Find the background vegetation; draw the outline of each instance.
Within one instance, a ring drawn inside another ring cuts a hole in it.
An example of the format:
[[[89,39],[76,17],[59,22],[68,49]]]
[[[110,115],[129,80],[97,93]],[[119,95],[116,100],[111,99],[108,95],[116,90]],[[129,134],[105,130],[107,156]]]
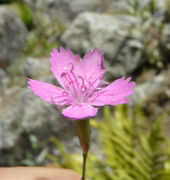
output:
[[[112,108],[106,107],[102,110],[97,118],[90,121],[95,138],[93,136],[91,147],[95,146],[89,155],[87,165],[87,176],[94,180],[170,180],[170,155],[169,122],[168,118],[170,113],[169,108],[169,82],[168,75],[169,69],[170,47],[169,39],[170,37],[170,0],[165,1],[167,6],[164,11],[159,9],[159,4],[157,0],[150,0],[142,6],[139,0],[130,0],[126,8],[113,12],[109,8],[109,4],[104,1],[100,1],[104,7],[104,13],[111,15],[122,15],[135,17],[140,19],[140,26],[132,28],[126,39],[136,38],[132,50],[143,62],[133,72],[129,74],[139,85],[146,82],[153,83],[149,87],[152,95],[152,86],[155,86],[155,81],[150,81],[151,77],[155,77],[166,74],[167,80],[162,83],[166,86],[165,91],[158,93],[153,97],[145,92],[141,93],[146,94],[147,100],[128,105],[122,105]],[[24,24],[28,32],[27,44],[22,55],[7,68],[1,67],[5,73],[4,83],[6,83],[3,88],[5,93],[9,93],[9,89],[13,89],[11,97],[7,94],[8,99],[3,106],[16,99],[18,94],[17,88],[24,89],[26,86],[26,79],[30,74],[24,73],[23,63],[27,61],[27,58],[36,58],[33,60],[47,58],[54,47],[58,48],[62,45],[65,46],[61,40],[61,36],[71,25],[59,19],[48,20],[44,14],[40,14],[40,19],[36,19],[37,13],[23,0],[0,0],[0,6],[4,5],[12,8],[17,14]],[[54,165],[60,167],[72,169],[80,173],[82,162],[80,151],[70,152],[67,147],[67,142],[56,136],[56,132],[49,134],[45,132],[48,129],[36,131],[35,129],[29,130],[23,128],[20,138],[16,143],[14,147],[0,149],[0,166],[12,166],[16,165],[35,166]],[[11,128],[17,130],[18,126],[14,121]],[[0,96],[0,104],[3,96],[3,92]],[[45,112],[49,108],[43,105]],[[1,114],[6,113],[0,109]],[[161,89],[160,84],[156,89]],[[73,17],[76,16],[73,12]],[[113,2],[110,0],[106,2]]]
[[[113,114],[109,107],[105,107],[103,116],[102,121],[91,120],[92,126],[98,129],[99,133],[99,137],[100,147],[102,150],[100,156],[97,151],[96,154],[90,154],[88,162],[88,166],[87,170],[88,176],[93,179],[100,180],[134,180],[138,179],[143,180],[168,180],[170,176],[170,162],[169,151],[170,153],[169,141],[166,137],[164,133],[162,121],[162,117],[160,117],[148,126],[149,122],[143,113],[140,107],[136,107],[133,113],[131,113],[129,108],[125,105],[120,105],[115,108],[114,115]],[[61,143],[56,139],[52,137],[52,140],[60,150],[62,157],[63,158],[59,159],[54,156],[50,155],[47,156],[53,161],[65,168],[70,168],[75,170],[81,172],[81,161],[79,156],[74,154],[68,155],[65,150]]]

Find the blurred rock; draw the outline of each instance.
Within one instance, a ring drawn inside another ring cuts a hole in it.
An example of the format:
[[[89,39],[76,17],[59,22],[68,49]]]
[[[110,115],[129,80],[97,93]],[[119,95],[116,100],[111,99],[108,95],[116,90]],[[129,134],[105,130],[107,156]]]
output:
[[[78,16],[73,22],[69,29],[62,35],[61,40],[65,45],[69,47],[74,51],[78,53],[81,52],[82,54],[93,48],[96,46],[104,50],[105,54],[105,58],[108,63],[108,67],[113,76],[117,76],[124,75],[131,72],[138,67],[138,65],[142,62],[140,58],[140,54],[138,54],[138,49],[142,49],[142,43],[133,37],[133,34],[131,34],[131,30],[137,25],[139,24],[139,19],[131,16],[114,16],[103,14],[92,13],[86,12],[88,13],[83,13]]]
[[[89,11],[87,12],[109,13],[113,13],[118,10],[119,11],[126,10],[129,3],[125,0],[85,0],[87,1],[81,0],[45,0],[47,1],[41,0],[24,0],[24,2],[28,4],[30,8],[34,11],[36,20],[41,19],[42,21],[42,15],[44,18],[44,20],[48,20],[52,21],[53,20],[57,20],[62,23],[64,22],[64,24],[68,24],[80,13]],[[40,22],[43,23],[43,21]]]
[[[50,18],[60,18],[60,20],[66,20],[66,21],[70,20],[78,14],[82,12],[88,11],[95,12],[99,12],[104,13],[102,12],[109,13],[113,13],[118,12],[129,11],[132,7],[137,8],[140,10],[151,3],[151,0],[146,0],[142,1],[138,0],[134,1],[135,0],[85,0],[87,1],[81,0],[45,0],[47,1],[41,0],[24,0],[24,2],[28,4],[34,11],[41,11],[46,14],[50,16],[52,17]],[[160,1],[155,1],[155,6],[159,8],[159,9],[163,9],[166,8],[166,1],[168,0],[162,0]]]
[[[135,91],[135,93],[130,97],[131,101],[131,104],[135,105],[141,103],[143,103],[150,100],[150,99],[154,97],[158,94],[163,93],[165,93],[167,88],[167,85],[165,85],[166,77],[162,74],[160,74],[145,82],[136,86]]]
[[[2,89],[7,88],[7,85],[9,81],[9,78],[6,72],[7,71],[5,71],[2,69],[0,69],[0,91],[1,93],[1,88],[4,88]],[[0,97],[2,95],[0,92]]]
[[[170,75],[170,70],[166,69],[159,74],[160,75],[155,75],[154,77],[150,78],[150,74],[148,74],[148,78],[149,80],[140,84],[137,83],[137,85],[135,89],[135,93],[130,97],[131,102],[129,104],[130,106],[141,105],[141,106],[144,110],[145,114],[147,114],[147,119],[151,122],[156,121],[154,120],[161,119],[164,123],[164,129],[167,136],[168,138],[170,135],[170,121],[169,123],[170,115],[169,111],[170,109],[170,100],[169,102],[170,96],[170,83],[169,79]]]
[[[25,154],[26,147],[22,144],[27,143],[27,147],[29,142],[28,138],[30,134],[34,134],[40,141],[46,141],[50,137],[54,136],[59,139],[66,144],[66,147],[70,148],[73,152],[77,147],[78,139],[71,143],[73,137],[77,134],[76,129],[76,123],[67,119],[63,118],[57,107],[49,103],[45,102],[35,95],[27,88],[23,88],[18,84],[13,84],[13,87],[4,87],[0,88],[0,146],[0,153],[2,153],[6,150],[7,151],[0,160],[0,164],[4,164],[9,165],[9,159],[11,164],[16,165],[21,165],[17,163],[17,158],[21,160],[25,157],[21,156]],[[23,62],[22,67],[24,73],[29,77],[38,79],[49,83],[56,84],[56,79],[49,70],[49,66],[50,64],[48,59],[43,59],[29,58]],[[11,157],[10,154],[12,148],[16,154]],[[4,70],[0,74],[4,78],[6,77]]]
[[[24,0],[31,8],[35,13],[36,22],[37,20],[38,22],[41,18],[41,23],[46,23],[42,21],[53,21],[53,20],[61,22],[68,23],[72,21],[72,20],[78,13],[89,10],[92,7],[96,5],[97,1],[98,0],[85,0],[87,1],[79,0],[45,0],[47,1],[41,0]]]
[[[3,149],[12,147],[16,144],[20,137],[22,133],[27,132],[25,133],[29,133],[33,132],[41,139],[45,139],[53,135],[62,139],[66,141],[70,140],[72,138],[72,134],[76,133],[75,130],[75,123],[62,117],[59,112],[55,106],[49,103],[45,102],[38,97],[33,94],[28,88],[24,88],[17,93],[15,91],[15,102],[12,103],[10,97],[14,95],[12,91],[5,96],[1,100],[1,105],[4,107],[1,107],[1,113],[3,110],[3,114],[0,114],[0,149]],[[44,80],[53,83],[54,79],[51,77],[49,77]],[[72,126],[72,131],[67,131],[71,128]]]
[[[7,66],[13,61],[18,58],[21,53],[23,52],[26,41],[27,33],[25,26],[16,14],[11,8],[3,6],[0,6],[0,67],[4,67]]]
[[[4,70],[2,69],[0,69],[0,87],[1,87],[3,83],[2,80],[5,78],[6,74]]]
[[[144,1],[138,0],[133,1],[135,0],[107,0],[107,2],[110,2],[108,7],[107,10],[108,11],[112,13],[119,12],[128,12],[126,11],[133,13],[134,10],[139,11],[137,12],[141,11],[145,12],[142,10],[147,8],[145,7],[150,7],[151,11],[153,7],[153,3],[154,5],[155,9],[159,11],[161,10],[161,11],[166,9],[167,7],[167,1],[165,0],[156,0],[153,2],[151,1],[153,0],[142,0]]]
[[[7,126],[9,123],[10,125],[10,119],[8,122],[8,118],[6,116],[12,112],[15,107],[15,106],[17,103],[18,98],[20,91],[21,90],[16,87],[12,87],[14,88],[6,89],[5,88],[5,92],[1,89],[3,97],[2,95],[0,98],[0,109],[1,107],[0,116],[0,149],[5,148],[6,145],[3,143],[6,142],[6,138],[4,132],[5,132],[3,128]],[[10,139],[7,144],[9,145],[10,142],[10,145],[12,140],[13,142],[13,138],[14,136],[14,140],[16,135],[12,134],[14,135],[9,136],[9,140]],[[4,123],[6,123],[6,124],[4,127]],[[3,121],[6,120],[6,122]],[[16,128],[14,127],[13,127],[14,129]],[[7,131],[7,128],[6,129]]]
[[[42,59],[28,57],[23,63],[22,66],[23,71],[26,76],[30,78],[35,78],[42,77],[40,78],[47,76],[50,72],[51,74],[50,69],[50,63],[48,59],[46,58],[40,58]]]
[[[161,43],[162,47],[162,50],[164,50],[162,53],[165,57],[167,60],[167,62],[170,56],[170,23],[168,24],[164,24],[164,27],[163,32],[164,36],[162,42],[161,41],[162,45]]]
[[[9,158],[12,165],[21,165],[16,163],[16,159],[23,159],[22,155],[25,155],[26,145],[24,146],[22,142],[25,141],[29,143],[27,138],[28,138],[30,134],[34,134],[40,141],[46,141],[48,138],[53,136],[57,138],[65,145],[66,149],[70,152],[81,152],[77,135],[76,122],[64,118],[56,107],[44,101],[35,95],[27,88],[22,88],[15,85],[7,89],[4,89],[3,96],[0,96],[0,152],[4,153],[4,150],[8,150],[7,151],[0,160],[0,164],[5,164],[9,165]],[[23,71],[28,77],[35,78],[47,82],[54,84],[57,84],[55,77],[46,70],[48,69],[50,64],[48,59],[29,58],[24,61],[22,65]],[[15,152],[11,158],[10,154],[12,148],[12,152]],[[55,147],[52,149],[56,152],[58,152],[57,148]],[[19,150],[20,155],[17,154]],[[95,146],[91,149],[94,150]],[[92,138],[92,142],[93,140],[96,138]],[[4,76],[4,73],[1,74]]]

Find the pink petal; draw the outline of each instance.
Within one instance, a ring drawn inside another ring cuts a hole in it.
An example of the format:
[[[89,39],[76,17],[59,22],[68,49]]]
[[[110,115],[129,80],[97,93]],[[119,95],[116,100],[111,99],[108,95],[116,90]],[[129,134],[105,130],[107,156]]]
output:
[[[100,83],[103,78],[104,75],[106,71],[104,64],[104,59],[103,55],[104,53],[102,50],[101,54],[97,48],[95,48],[92,52],[90,51],[85,55],[82,62],[84,75],[85,76],[84,78],[93,85],[94,88]]]
[[[69,69],[69,65],[72,65],[74,69],[74,71],[76,67],[76,71],[80,65],[79,66],[80,62],[80,58],[77,56],[75,57],[72,51],[68,48],[65,50],[62,46],[60,49],[60,52],[55,48],[51,54],[50,63],[51,61],[51,70],[56,78],[60,84],[64,87],[62,78],[61,77],[62,72],[66,70],[68,67]]]
[[[106,87],[99,91],[93,94],[93,96],[89,98],[89,103],[96,106],[113,105],[128,103],[129,101],[129,100],[125,98],[129,96],[134,92],[133,88],[135,87],[135,83],[133,82],[129,82],[130,80],[130,78],[129,78],[125,80],[123,76],[122,78],[115,81]]]
[[[85,119],[87,118],[96,116],[98,109],[99,108],[95,108],[88,104],[84,103],[82,104],[76,104],[72,105],[67,108],[65,108],[62,112],[63,115],[68,118],[74,120],[78,120]]]
[[[58,106],[69,105],[71,102],[71,97],[68,96],[68,93],[63,90],[63,89],[51,84],[44,82],[36,80],[28,79],[28,84],[29,84],[28,88],[32,90],[34,94],[36,94],[38,96],[42,99],[52,104],[56,104]]]

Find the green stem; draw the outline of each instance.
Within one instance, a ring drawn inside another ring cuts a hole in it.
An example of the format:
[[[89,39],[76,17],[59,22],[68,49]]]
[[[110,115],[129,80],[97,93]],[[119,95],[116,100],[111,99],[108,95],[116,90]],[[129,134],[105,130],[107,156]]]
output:
[[[81,180],[85,180],[85,177],[86,165],[87,154],[83,154],[83,163],[82,176]]]
[[[86,161],[88,153],[90,146],[90,137],[91,133],[90,130],[90,126],[89,119],[84,119],[86,120],[81,120],[77,121],[77,125],[78,131],[79,141],[83,151],[83,164],[82,175],[82,179],[80,180],[85,180],[85,175],[86,165]]]

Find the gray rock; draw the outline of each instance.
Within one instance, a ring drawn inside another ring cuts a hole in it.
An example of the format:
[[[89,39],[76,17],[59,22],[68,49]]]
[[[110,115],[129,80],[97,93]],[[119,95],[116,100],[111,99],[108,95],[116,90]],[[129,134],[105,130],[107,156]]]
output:
[[[75,133],[75,123],[69,120],[63,118],[60,114],[59,110],[53,105],[42,100],[31,92],[28,88],[23,88],[19,86],[15,86],[8,88],[1,88],[2,94],[0,97],[0,110],[1,108],[0,115],[0,149],[2,149],[14,147],[21,137],[21,134],[25,132],[29,133],[33,132],[36,135],[41,139],[45,139],[53,135],[66,141],[71,138]],[[43,59],[29,58],[23,62],[22,67],[24,73],[29,77],[37,79],[54,84],[56,84],[56,79],[49,70],[50,63],[48,59]],[[4,71],[1,72],[3,79],[5,75]],[[70,127],[72,127],[72,131],[69,131]]]
[[[26,41],[27,33],[25,26],[16,14],[11,8],[3,6],[0,6],[0,66],[6,66],[11,62],[18,58],[21,53],[23,52]]]
[[[144,1],[136,0],[137,1],[131,0],[81,0],[30,0],[24,0],[24,2],[28,4],[34,12],[35,16],[35,20],[36,19],[42,23],[43,23],[43,19],[45,21],[59,20],[60,22],[64,22],[64,24],[69,23],[73,20],[75,16],[82,12],[87,12],[87,11],[91,12],[106,13],[110,14],[126,12],[130,10],[131,8],[131,12],[134,6],[134,10],[137,5],[137,11],[139,11],[146,7],[151,0],[142,0]],[[157,1],[155,2],[157,7],[162,9],[166,7],[166,0],[160,0],[162,1]]]
[[[111,73],[115,76],[119,76],[128,73],[132,72],[141,62],[140,55],[137,53],[139,49],[143,48],[142,44],[139,40],[134,38],[131,32],[134,27],[139,24],[139,19],[131,16],[114,16],[103,14],[91,13],[87,12],[81,14],[74,20],[69,29],[65,31],[61,38],[62,43],[69,47],[76,52],[80,52],[84,53],[96,46],[104,50],[105,54],[105,58],[107,61],[108,67]]]
[[[14,146],[19,139],[22,133],[26,132],[29,133],[33,132],[42,139],[42,137],[45,139],[51,136],[55,136],[62,139],[66,141],[70,140],[75,133],[76,135],[75,128],[75,123],[62,117],[59,112],[55,106],[49,103],[45,102],[38,97],[33,94],[28,88],[24,88],[18,92],[18,97],[15,102],[11,105],[9,93],[8,95],[9,99],[8,100],[9,105],[4,103],[5,99],[1,100],[1,105],[5,106],[7,107],[1,107],[2,111],[4,108],[3,114],[0,114],[0,149],[10,148]],[[47,81],[53,81],[50,76]]]
[[[158,94],[162,93],[166,93],[165,92],[167,88],[165,84],[164,85],[166,77],[163,75],[161,74],[156,76],[155,77],[148,81],[136,86],[135,91],[135,93],[130,97],[131,101],[131,104],[134,105],[141,103],[143,103],[147,101],[149,101],[150,98],[152,98]]]
[[[71,0],[73,1],[67,0],[45,0],[47,1],[41,0],[24,0],[31,8],[35,13],[35,17],[36,21],[39,21],[41,18],[41,23],[46,23],[47,21],[51,21],[56,20],[60,22],[69,23],[78,13],[89,10],[91,7],[96,5],[97,1],[98,0],[85,0],[87,1],[79,0]]]
[[[42,78],[46,76],[51,73],[50,70],[50,63],[48,59],[49,58],[40,58],[42,59],[28,57],[23,63],[22,65],[22,69],[25,75],[30,78],[36,78],[40,77]]]
[[[167,136],[168,138],[170,135],[170,120],[169,122],[170,116],[170,112],[169,114],[170,106],[170,100],[169,102],[170,96],[170,83],[169,79],[170,75],[170,71],[164,69],[164,73],[162,70],[161,74],[157,75],[149,80],[143,83],[136,86],[134,94],[130,97],[131,102],[128,104],[133,107],[136,105],[140,105],[144,110],[146,116],[147,114],[147,119],[151,122],[153,122],[158,119],[161,119],[164,124],[164,129]]]
[[[169,24],[165,24],[164,27],[164,31],[163,29],[164,33],[163,31],[165,38],[163,42],[162,41],[162,45],[163,47],[165,52],[163,52],[164,54],[165,57],[166,55],[167,62],[170,56],[170,22]]]
[[[132,13],[132,9],[135,9],[136,7],[136,11],[139,11],[137,12],[144,10],[142,9],[146,9],[146,8],[151,2],[151,0],[142,0],[144,1],[138,0],[110,0],[110,1],[108,0],[110,3],[108,8],[107,8],[109,12],[113,12],[112,13],[116,12],[120,12],[124,11],[126,12],[130,10]],[[162,1],[157,0],[153,2],[155,3],[155,5],[159,10],[166,9],[167,4],[166,0],[160,0]]]
[[[5,78],[6,74],[4,70],[2,69],[0,69],[0,87],[3,86],[3,79]]]
[[[7,84],[9,83],[9,77],[6,72],[2,69],[0,69],[0,91],[1,92],[1,88],[4,88],[2,89],[7,88]],[[1,97],[1,93],[0,94]]]
[[[23,133],[36,135],[39,139],[44,140],[48,139],[48,137],[54,136],[64,143],[66,148],[69,152],[80,152],[81,150],[78,139],[77,134],[76,122],[64,118],[56,107],[44,101],[35,95],[27,88],[22,88],[18,86],[17,87],[13,86],[14,87],[9,88],[3,92],[3,96],[0,96],[0,150],[4,149],[17,148],[21,149],[22,153],[24,153],[24,149],[22,149],[22,145],[18,144],[23,138]],[[56,80],[54,76],[45,73],[47,69],[49,69],[49,59],[42,59],[28,58],[23,62],[22,66],[25,73],[32,78],[35,78],[49,83],[56,84]],[[7,162],[2,160],[0,163]],[[16,165],[16,163],[13,164]]]
[[[11,112],[15,107],[16,103],[17,105],[18,96],[20,89],[18,87],[14,87],[12,88],[8,88],[4,90],[1,87],[0,91],[2,92],[2,96],[0,96],[0,109],[1,107],[0,116],[0,149],[4,147],[4,143],[3,143],[7,137],[4,137],[4,123],[6,123],[6,125],[10,123],[9,122],[7,119],[6,116],[11,113]],[[14,137],[15,139],[15,134],[14,136],[11,135],[9,139],[10,139]],[[4,120],[7,120],[7,121],[4,122]],[[12,141],[11,139],[10,142]]]
[[[1,108],[0,115],[0,149],[10,148],[15,146],[18,141],[20,140],[22,133],[32,133],[32,132],[36,135],[41,139],[46,139],[51,136],[54,136],[67,143],[76,133],[75,123],[69,120],[63,118],[60,113],[56,106],[50,104],[44,101],[35,95],[27,88],[23,88],[18,85],[3,90],[2,92],[2,96],[0,96],[0,110]],[[37,79],[54,84],[56,84],[56,80],[50,71],[50,64],[48,58],[40,59],[32,58],[28,58],[23,62],[22,67],[24,73],[29,77]],[[2,71],[2,74],[3,79],[5,75]],[[0,90],[4,89],[2,87]]]

